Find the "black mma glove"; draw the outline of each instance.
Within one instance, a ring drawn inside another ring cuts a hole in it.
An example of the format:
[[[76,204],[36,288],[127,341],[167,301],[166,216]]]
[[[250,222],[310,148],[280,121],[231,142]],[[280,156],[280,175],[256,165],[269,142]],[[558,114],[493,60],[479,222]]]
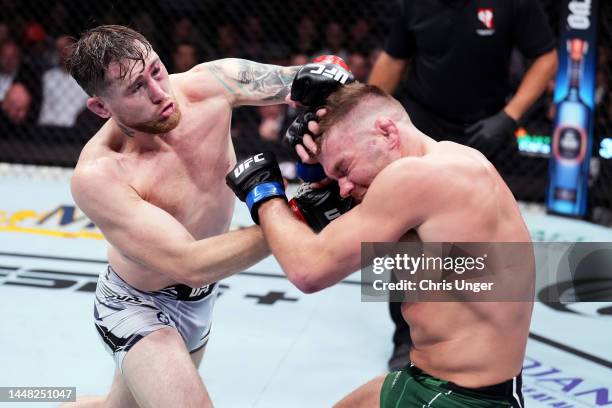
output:
[[[284,140],[295,150],[296,146],[303,143],[304,134],[310,134],[314,139],[315,135],[308,130],[308,121],[317,121],[316,110],[325,104],[327,97],[341,86],[354,82],[354,78],[347,65],[341,58],[336,56],[327,55],[315,58],[312,63],[306,64],[297,72],[292,84],[291,93],[291,99],[305,106],[306,110],[300,113],[286,131]],[[322,166],[318,164],[305,164],[298,160],[297,169],[298,177],[306,182],[313,182],[322,180],[325,176]]]
[[[301,67],[294,78],[291,89],[291,99],[309,108],[317,108],[323,106],[327,97],[341,86],[347,84],[354,82],[354,78],[347,65],[340,57],[327,55],[315,58],[312,63],[308,63]]]
[[[306,111],[299,113],[294,121],[288,128],[285,135],[285,142],[288,143],[295,151],[296,146],[303,143],[303,138],[305,134],[309,134],[314,138],[315,136],[309,131],[307,126],[309,121],[316,121],[316,116],[313,110],[306,110]],[[302,161],[298,159],[296,167],[298,178],[305,182],[315,182],[324,179],[326,176],[322,166],[318,163],[311,164],[300,162]]]
[[[339,188],[337,183],[333,182],[326,186],[318,189],[312,187],[311,183],[304,183],[299,186],[295,196],[289,203],[291,209],[298,218],[310,226],[315,232],[319,232],[334,219],[347,212],[352,208],[354,203],[351,197],[342,198],[339,193]]]
[[[480,120],[467,128],[464,134],[469,137],[467,145],[478,149],[486,153],[493,153],[506,142],[510,141],[513,134],[517,126],[517,122],[512,118],[503,110],[494,115]]]
[[[307,134],[311,135],[314,139],[315,135],[312,134],[308,128],[308,121],[317,121],[316,115],[314,111],[310,109],[304,111],[299,113],[294,120],[289,126],[286,131],[284,140],[288,144],[294,149],[298,144],[302,144],[304,135]]]
[[[231,172],[227,174],[226,179],[227,184],[241,201],[246,202],[255,223],[259,225],[258,208],[261,204],[269,199],[278,197],[286,200],[282,175],[276,158],[272,152],[265,152],[250,157],[237,164]]]

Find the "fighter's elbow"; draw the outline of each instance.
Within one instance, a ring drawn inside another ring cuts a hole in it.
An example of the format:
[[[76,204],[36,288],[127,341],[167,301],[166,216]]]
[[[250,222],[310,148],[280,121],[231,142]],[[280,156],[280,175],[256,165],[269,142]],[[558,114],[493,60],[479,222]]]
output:
[[[290,280],[301,292],[308,294],[314,293],[324,289],[324,285],[322,285],[321,281],[315,275],[312,270],[301,269],[296,271],[288,276]]]
[[[206,286],[211,284],[214,283],[211,279],[207,279],[206,276],[198,275],[193,275],[189,276],[185,276],[182,280],[181,283],[188,286],[192,288],[198,288]]]
[[[213,247],[198,244],[199,241],[189,241],[182,245],[177,252],[175,267],[175,271],[178,281],[192,288],[198,288],[212,284],[219,280],[219,275],[230,274],[231,267],[224,264],[223,257],[219,257],[215,255]]]
[[[181,271],[179,281],[184,284],[192,288],[198,288],[209,285],[215,283],[210,268],[198,268],[192,265],[188,265],[190,266],[186,266],[185,270]]]
[[[302,279],[304,280],[298,280],[293,282],[294,284],[302,293],[309,294],[315,293],[323,289],[321,285],[320,285],[316,282],[306,279]]]
[[[204,286],[204,284],[201,285],[202,277],[197,275],[194,271],[190,270],[186,265],[176,265],[171,268],[166,269],[166,274],[178,283],[194,288]]]

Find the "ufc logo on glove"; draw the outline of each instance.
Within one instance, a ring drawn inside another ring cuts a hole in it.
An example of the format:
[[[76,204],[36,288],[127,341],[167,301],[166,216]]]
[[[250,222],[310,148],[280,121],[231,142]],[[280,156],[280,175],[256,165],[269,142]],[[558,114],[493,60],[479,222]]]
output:
[[[349,77],[349,73],[347,71],[334,67],[329,69],[325,69],[327,65],[319,64],[311,64],[316,66],[316,68],[309,71],[309,73],[317,75],[326,76],[324,77],[332,78],[342,84],[345,84]]]
[[[234,170],[234,176],[237,178],[247,169],[249,168],[250,164],[255,162],[255,163],[264,161],[263,153],[259,153],[261,154],[256,155],[251,158],[249,158],[243,162],[238,165]]]

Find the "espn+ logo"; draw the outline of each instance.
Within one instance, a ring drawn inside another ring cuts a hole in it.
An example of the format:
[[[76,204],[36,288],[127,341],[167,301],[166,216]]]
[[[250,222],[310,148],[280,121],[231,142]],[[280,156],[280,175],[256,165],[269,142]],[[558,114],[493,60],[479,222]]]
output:
[[[568,13],[567,22],[570,28],[578,30],[587,30],[590,26],[591,0],[573,0],[568,3],[569,15]]]

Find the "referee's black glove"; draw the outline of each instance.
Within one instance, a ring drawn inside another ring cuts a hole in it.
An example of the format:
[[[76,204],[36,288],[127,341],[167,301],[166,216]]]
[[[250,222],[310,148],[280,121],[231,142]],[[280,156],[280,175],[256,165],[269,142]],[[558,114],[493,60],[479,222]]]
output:
[[[465,134],[468,138],[466,145],[476,148],[486,154],[491,154],[498,150],[504,143],[509,142],[517,127],[517,122],[512,118],[503,110],[496,114],[478,121],[470,126],[465,130]]]

